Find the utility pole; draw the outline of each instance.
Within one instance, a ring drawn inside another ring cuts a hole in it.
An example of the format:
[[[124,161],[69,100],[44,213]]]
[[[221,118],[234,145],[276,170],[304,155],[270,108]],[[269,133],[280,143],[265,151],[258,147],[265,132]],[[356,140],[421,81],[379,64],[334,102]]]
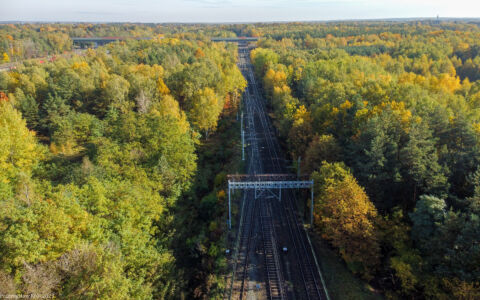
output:
[[[231,228],[231,190],[230,185],[229,183],[228,194],[228,226],[230,230]]]
[[[243,110],[241,113],[241,133],[243,130]]]
[[[299,156],[297,162],[297,177],[300,177],[301,172],[300,168],[301,162],[301,156]]]
[[[246,160],[245,159],[244,148],[245,148],[244,141],[244,135],[245,135],[243,127],[243,112],[242,110],[241,117],[241,131],[242,147],[242,161]]]
[[[311,194],[311,200],[310,217],[310,225],[312,228],[313,224],[313,217],[314,201],[314,182],[312,179]]]
[[[245,159],[245,155],[244,151],[245,153],[244,148],[245,148],[244,143],[244,137],[245,133],[244,135],[244,130],[242,130],[242,161],[246,160]]]

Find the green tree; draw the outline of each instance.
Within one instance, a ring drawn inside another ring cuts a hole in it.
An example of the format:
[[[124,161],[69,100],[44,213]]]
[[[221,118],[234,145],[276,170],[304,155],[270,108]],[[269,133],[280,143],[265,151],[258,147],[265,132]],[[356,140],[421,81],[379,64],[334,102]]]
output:
[[[256,75],[260,78],[262,78],[266,71],[269,69],[271,65],[273,65],[277,63],[279,59],[279,55],[272,50],[271,49],[257,48],[251,52],[251,57],[253,64],[255,68]]]
[[[23,118],[25,118],[28,126],[31,129],[38,129],[39,123],[39,107],[37,101],[33,97],[29,95],[25,96],[21,89],[17,88],[14,94],[16,100],[16,104],[17,108],[21,111]]]
[[[414,248],[410,237],[411,227],[404,219],[404,212],[397,206],[392,213],[379,219],[378,222],[378,228],[381,239],[385,262],[385,272],[389,272],[393,271],[392,284],[395,290],[399,291],[402,295],[407,296],[415,295],[422,286],[422,270],[424,262],[418,249]]]
[[[447,178],[438,162],[437,150],[430,131],[425,124],[418,123],[414,123],[410,129],[407,144],[400,150],[400,160],[402,164],[406,188],[412,192],[411,197],[411,207],[414,204],[419,194],[433,194],[441,196],[445,196],[448,189]]]
[[[382,211],[389,210],[398,204],[402,199],[395,198],[398,186],[402,179],[400,172],[400,168],[399,153],[405,138],[404,132],[400,125],[389,110],[368,120],[359,137],[353,145],[353,151],[349,156],[349,160],[354,166],[355,173],[357,173],[360,180],[367,188],[368,193],[371,195],[377,207]]]
[[[130,85],[126,79],[119,75],[113,74],[107,80],[103,91],[104,95],[104,103],[99,107],[105,111],[111,104],[114,107],[118,108],[122,111],[126,111],[132,108],[133,104],[127,97]]]
[[[412,238],[421,248],[425,249],[428,245],[430,239],[435,233],[438,228],[442,223],[446,214],[446,205],[445,200],[429,195],[422,195],[417,202],[415,209],[410,215],[413,224],[412,229]]]

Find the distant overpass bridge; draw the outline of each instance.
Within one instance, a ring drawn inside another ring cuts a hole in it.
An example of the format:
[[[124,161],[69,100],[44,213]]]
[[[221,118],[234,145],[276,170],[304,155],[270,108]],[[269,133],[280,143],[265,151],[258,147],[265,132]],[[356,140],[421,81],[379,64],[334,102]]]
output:
[[[72,40],[74,45],[78,46],[81,48],[86,48],[90,47],[97,48],[98,46],[102,46],[109,43],[118,41],[129,40],[149,40],[152,38],[148,37],[135,38],[129,37],[73,37]]]
[[[241,44],[246,44],[256,42],[260,39],[257,37],[235,37],[233,38],[211,38],[211,41],[216,42],[229,42]]]

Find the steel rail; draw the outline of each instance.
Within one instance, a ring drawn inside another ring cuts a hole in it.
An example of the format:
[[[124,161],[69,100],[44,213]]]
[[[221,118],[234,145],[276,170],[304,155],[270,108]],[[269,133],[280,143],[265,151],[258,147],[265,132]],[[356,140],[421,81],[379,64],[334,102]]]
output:
[[[322,283],[322,289],[320,289],[314,272],[312,269],[312,263],[306,247],[304,234],[306,234],[303,227],[301,229],[298,219],[295,215],[292,201],[289,196],[286,202],[288,206],[284,210],[284,214],[286,218],[291,237],[298,259],[301,263],[301,268],[300,268],[305,289],[308,299],[324,299],[322,291],[325,293],[325,289]],[[272,162],[273,171],[280,172],[283,170],[279,162],[279,158],[278,154],[280,148],[277,140],[272,138],[270,127],[270,123],[266,117],[263,105],[258,99],[261,99],[257,86],[255,83],[251,85],[254,92],[254,99],[262,126],[264,130],[264,134],[270,158]],[[252,82],[255,82],[251,65],[247,66],[249,70],[248,74]]]
[[[268,294],[271,299],[285,299],[284,291],[278,252],[275,237],[275,232],[271,217],[266,219],[261,214],[270,214],[265,205],[265,199],[261,199],[260,219],[261,225],[261,231],[263,238],[263,245],[265,256],[265,265],[267,277]],[[248,129],[250,138],[251,158],[253,170],[249,170],[248,174],[254,174],[263,173],[262,158],[258,146],[258,140],[256,137],[258,128],[255,125],[255,117],[259,118],[259,116],[263,115],[263,111],[258,110],[259,107],[255,95],[250,88],[254,78],[249,78],[249,83],[245,92],[245,99],[247,110]],[[244,75],[248,75],[249,68],[247,59],[244,54],[240,57],[246,62],[241,64],[244,66]],[[248,267],[248,260],[245,265],[244,272]],[[241,297],[243,297],[244,290],[242,290]],[[263,126],[263,119],[260,121]],[[247,278],[246,272],[244,278]]]

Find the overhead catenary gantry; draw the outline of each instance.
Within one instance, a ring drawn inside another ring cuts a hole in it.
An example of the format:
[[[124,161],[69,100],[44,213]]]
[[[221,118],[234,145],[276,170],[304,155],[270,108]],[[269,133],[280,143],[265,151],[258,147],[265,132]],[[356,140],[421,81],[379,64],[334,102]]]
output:
[[[310,219],[311,226],[313,222],[313,218],[314,180],[307,180],[292,174],[257,174],[255,175],[227,175],[228,183],[228,205],[229,209],[228,218],[228,225],[231,230],[231,195],[233,190],[254,190],[256,199],[265,193],[270,193],[275,198],[281,201],[282,189],[290,189],[309,188],[311,192]]]

